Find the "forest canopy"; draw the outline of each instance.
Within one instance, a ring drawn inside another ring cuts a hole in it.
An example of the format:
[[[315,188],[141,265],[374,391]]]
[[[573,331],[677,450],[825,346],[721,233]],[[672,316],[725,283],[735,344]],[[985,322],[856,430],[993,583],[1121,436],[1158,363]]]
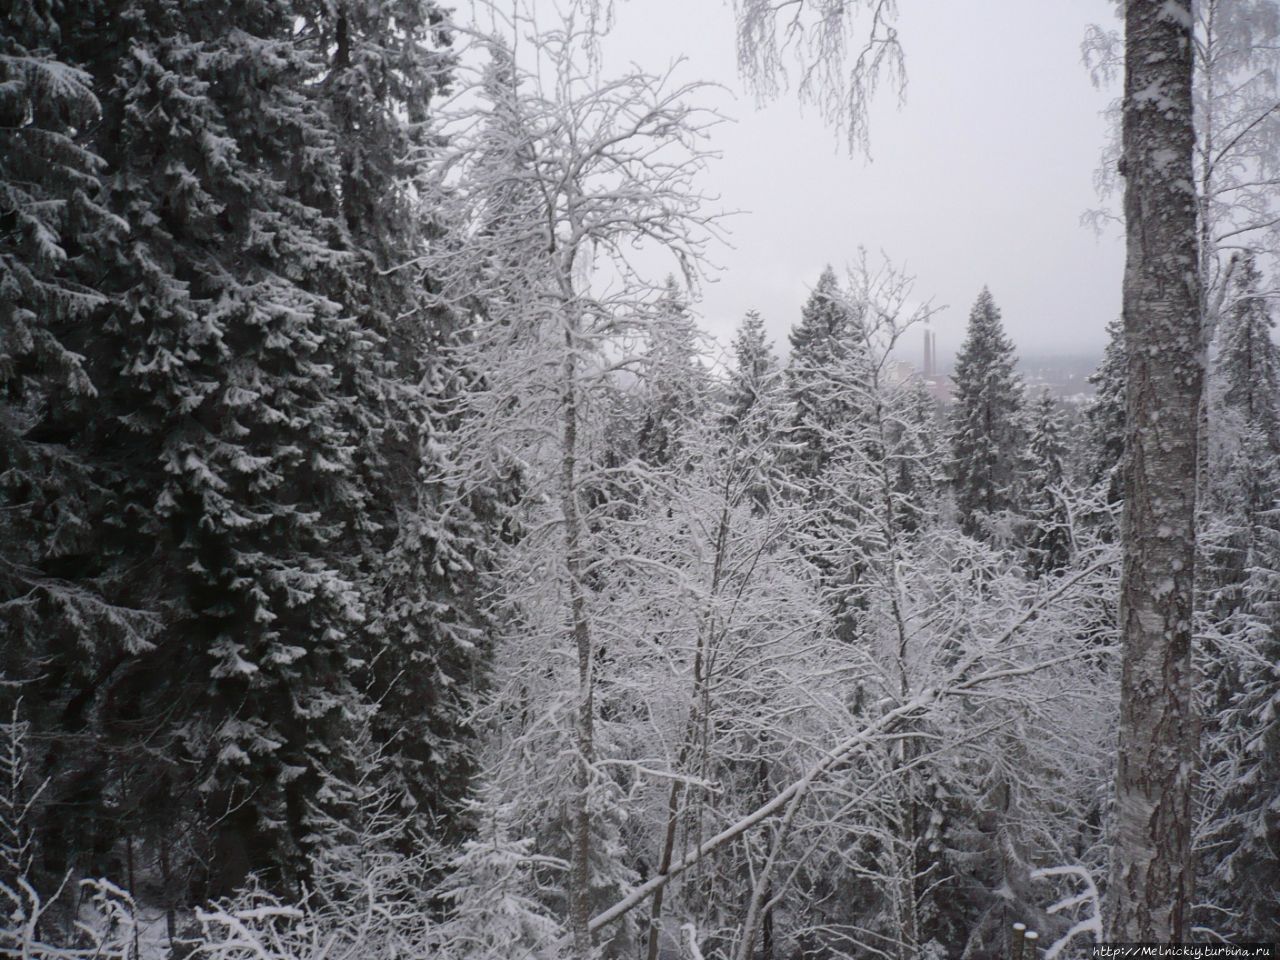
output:
[[[449,10],[432,0],[11,1],[0,21],[0,931],[0,957],[289,958],[896,960],[1004,955],[1016,922],[1036,932],[1048,960],[1136,931],[1164,939],[1280,942],[1280,357],[1273,339],[1279,5],[1261,0],[1130,3],[1125,35],[1095,27],[1085,49],[1098,71],[1129,69],[1118,143],[1130,230],[1152,209],[1087,396],[1030,385],[995,290],[975,276],[963,342],[947,375],[937,363],[934,301],[889,257],[834,249],[785,319],[748,311],[723,345],[704,331],[698,296],[733,223],[714,196],[716,111],[681,69],[609,71],[598,55],[610,8]],[[807,0],[789,27],[772,4],[736,6],[744,70],[762,93],[777,93],[791,54],[808,66],[799,85],[854,147],[866,147],[868,98],[903,78],[893,2]],[[1186,58],[1140,58],[1171,98],[1143,114],[1133,53],[1163,44]]]

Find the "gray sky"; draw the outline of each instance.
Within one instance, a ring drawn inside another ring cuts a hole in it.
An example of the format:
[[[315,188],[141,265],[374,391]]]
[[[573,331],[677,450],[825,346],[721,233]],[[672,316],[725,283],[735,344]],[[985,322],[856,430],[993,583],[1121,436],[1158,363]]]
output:
[[[1022,354],[1101,352],[1106,322],[1118,314],[1124,250],[1116,227],[1099,237],[1078,221],[1084,209],[1099,205],[1091,181],[1107,131],[1100,113],[1115,93],[1095,90],[1080,60],[1079,45],[1088,23],[1116,24],[1111,0],[901,0],[900,26],[909,80],[906,105],[898,110],[891,92],[883,95],[872,117],[872,161],[850,156],[815,110],[801,107],[792,93],[760,110],[737,78],[732,9],[720,0],[624,0],[616,5],[616,25],[604,47],[606,75],[633,61],[652,72],[681,54],[689,59],[679,76],[726,84],[737,96],[707,94],[710,102],[737,120],[718,129],[711,145],[724,155],[711,167],[707,187],[720,194],[724,208],[750,211],[730,222],[732,248],[713,251],[723,269],[706,288],[700,308],[707,329],[726,343],[745,310],[755,307],[763,314],[779,347],[825,262],[840,268],[855,259],[860,244],[877,257],[881,251],[917,277],[916,294],[946,308],[935,320],[941,360],[960,344],[969,307],[983,284],[989,285]]]

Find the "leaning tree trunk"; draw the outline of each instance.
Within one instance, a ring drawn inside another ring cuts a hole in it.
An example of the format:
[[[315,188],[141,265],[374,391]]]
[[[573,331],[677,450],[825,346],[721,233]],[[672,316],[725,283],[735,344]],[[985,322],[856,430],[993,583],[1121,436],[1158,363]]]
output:
[[[1126,941],[1171,941],[1186,935],[1190,889],[1190,799],[1195,746],[1191,686],[1191,659],[1197,438],[1202,369],[1199,327],[1196,202],[1192,171],[1194,132],[1191,93],[1193,54],[1190,0],[1127,0],[1122,172],[1126,179],[1125,204],[1127,247],[1123,308],[1128,365],[1123,564],[1120,603],[1123,655],[1114,842],[1108,900],[1108,938]]]

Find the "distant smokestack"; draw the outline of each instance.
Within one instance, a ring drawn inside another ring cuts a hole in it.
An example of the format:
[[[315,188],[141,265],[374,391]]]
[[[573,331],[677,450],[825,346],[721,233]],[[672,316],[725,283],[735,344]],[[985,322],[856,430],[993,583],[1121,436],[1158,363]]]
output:
[[[923,349],[922,372],[923,376],[927,378],[931,376],[931,370],[930,339],[931,335],[929,330],[926,327],[923,332]]]
[[[938,373],[936,350],[936,332],[930,331],[930,354],[929,358],[930,366],[930,377],[937,377]]]

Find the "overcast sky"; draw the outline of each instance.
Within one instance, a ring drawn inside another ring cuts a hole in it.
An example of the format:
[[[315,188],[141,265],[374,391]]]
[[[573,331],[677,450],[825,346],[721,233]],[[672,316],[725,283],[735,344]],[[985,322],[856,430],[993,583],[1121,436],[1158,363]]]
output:
[[[872,113],[872,161],[850,156],[814,108],[801,108],[793,94],[759,110],[737,77],[732,10],[723,0],[622,0],[605,52],[606,75],[633,61],[650,70],[662,69],[676,55],[689,59],[680,77],[721,82],[737,94],[708,99],[737,120],[718,129],[712,146],[724,155],[712,165],[707,186],[720,194],[724,208],[750,211],[730,223],[734,248],[713,251],[722,269],[698,305],[706,328],[726,343],[746,309],[760,309],[780,349],[808,291],[827,261],[839,268],[855,259],[859,245],[885,254],[917,276],[917,294],[947,307],[935,320],[941,360],[961,341],[969,308],[983,284],[989,287],[1022,354],[1101,352],[1105,324],[1119,312],[1123,249],[1116,227],[1100,237],[1079,222],[1082,211],[1098,205],[1092,178],[1107,131],[1101,112],[1115,93],[1095,90],[1080,60],[1079,45],[1088,23],[1116,24],[1111,0],[901,0],[899,27],[910,77],[906,104],[899,110],[888,94]]]

